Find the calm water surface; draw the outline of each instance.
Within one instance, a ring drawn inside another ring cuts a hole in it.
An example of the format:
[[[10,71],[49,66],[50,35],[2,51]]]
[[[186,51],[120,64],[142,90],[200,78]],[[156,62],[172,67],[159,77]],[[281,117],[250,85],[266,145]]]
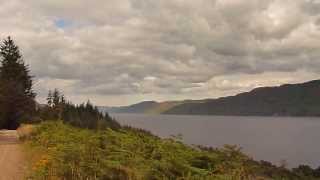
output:
[[[286,161],[289,167],[294,167],[300,164],[306,164],[315,167],[320,166],[320,118],[314,118],[308,117],[304,118],[282,117],[249,117],[227,116],[200,116],[178,115],[156,115],[134,114],[112,114],[121,124],[130,125],[134,127],[142,128],[148,130],[157,135],[163,137],[167,137],[174,135],[182,134],[184,143],[210,146],[215,147],[220,147],[226,144],[231,144],[240,146],[248,154],[257,160],[266,160],[277,164],[281,161]]]

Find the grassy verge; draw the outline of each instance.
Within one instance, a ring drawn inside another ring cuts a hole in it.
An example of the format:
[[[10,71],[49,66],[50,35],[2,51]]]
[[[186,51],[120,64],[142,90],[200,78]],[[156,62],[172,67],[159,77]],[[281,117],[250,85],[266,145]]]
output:
[[[177,140],[171,139],[161,139],[145,131],[129,128],[125,128],[115,131],[110,129],[98,131],[77,128],[66,125],[60,122],[45,122],[35,127],[30,136],[26,141],[27,146],[32,150],[38,154],[32,161],[31,178],[36,179],[129,179],[213,179],[222,179],[220,180],[234,179],[316,179],[316,177],[297,174],[284,168],[274,166],[266,162],[257,162],[251,159],[234,146],[229,146],[219,149],[192,147],[185,145]]]

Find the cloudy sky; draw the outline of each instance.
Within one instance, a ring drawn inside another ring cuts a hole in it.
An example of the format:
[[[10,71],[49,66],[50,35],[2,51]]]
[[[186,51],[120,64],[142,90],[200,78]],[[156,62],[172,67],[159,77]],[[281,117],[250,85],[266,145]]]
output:
[[[10,34],[20,47],[25,60],[30,66],[35,79],[35,88],[41,103],[49,90],[56,87],[62,90],[70,100],[76,103],[89,99],[97,105],[125,105],[145,100],[167,100],[211,98],[234,94],[260,86],[270,86],[319,79],[320,75],[320,0],[314,0],[89,0],[9,0],[0,0],[0,35],[2,39]]]

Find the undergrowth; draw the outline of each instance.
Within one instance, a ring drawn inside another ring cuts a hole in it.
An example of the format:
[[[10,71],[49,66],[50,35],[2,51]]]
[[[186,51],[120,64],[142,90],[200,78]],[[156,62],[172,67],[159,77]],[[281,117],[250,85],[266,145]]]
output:
[[[73,179],[77,180],[106,179],[129,179],[136,180],[145,179],[149,180],[164,179],[184,179],[205,180],[216,179],[220,180],[269,179],[317,179],[313,176],[307,176],[303,174],[298,174],[288,170],[283,167],[278,167],[266,162],[258,162],[253,160],[243,153],[235,146],[226,146],[220,149],[197,147],[193,147],[186,145],[175,139],[162,139],[142,130],[131,128],[122,128],[118,130],[92,130],[76,128],[59,122],[44,122],[34,128],[32,133],[26,142],[29,147],[34,149],[36,148],[40,155],[33,164],[30,179]]]

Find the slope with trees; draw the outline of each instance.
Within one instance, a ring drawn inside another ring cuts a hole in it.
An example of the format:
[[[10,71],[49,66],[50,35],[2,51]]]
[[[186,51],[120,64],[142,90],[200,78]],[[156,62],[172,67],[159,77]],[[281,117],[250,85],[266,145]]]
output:
[[[201,103],[195,102],[184,103],[174,107],[164,112],[166,114],[186,114],[209,115],[231,115],[254,116],[320,116],[320,79],[300,84],[288,84],[277,87],[265,87],[257,88],[249,92],[239,94],[235,96],[232,96],[209,100],[207,100]]]
[[[99,111],[97,107],[93,106],[90,102],[79,104],[81,105],[76,105],[66,100],[63,94],[59,90],[55,89],[53,91],[49,91],[47,99],[47,104],[43,107],[38,110],[40,121],[49,120],[60,120],[68,124],[78,127],[89,129],[104,129],[108,127],[113,129],[117,129],[121,126],[107,114],[109,113],[103,113]]]

